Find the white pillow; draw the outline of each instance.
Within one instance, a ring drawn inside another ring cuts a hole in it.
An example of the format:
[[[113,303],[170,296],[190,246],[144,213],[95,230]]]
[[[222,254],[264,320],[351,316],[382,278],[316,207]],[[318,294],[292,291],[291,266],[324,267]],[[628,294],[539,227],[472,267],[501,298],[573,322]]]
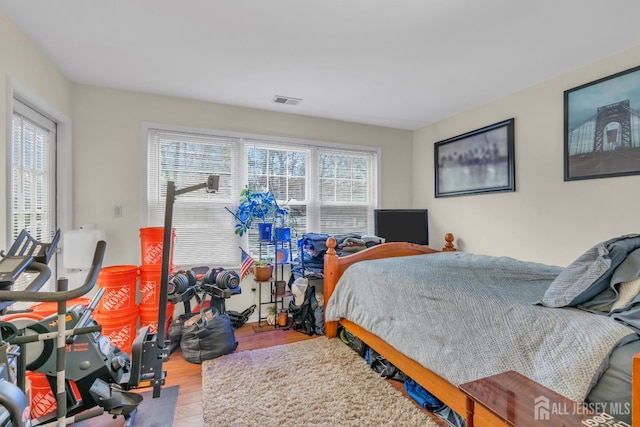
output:
[[[614,303],[611,308],[610,312],[617,309],[621,309],[627,307],[632,301],[640,292],[640,277],[639,277],[631,281],[626,282],[622,282],[618,290],[618,299]]]

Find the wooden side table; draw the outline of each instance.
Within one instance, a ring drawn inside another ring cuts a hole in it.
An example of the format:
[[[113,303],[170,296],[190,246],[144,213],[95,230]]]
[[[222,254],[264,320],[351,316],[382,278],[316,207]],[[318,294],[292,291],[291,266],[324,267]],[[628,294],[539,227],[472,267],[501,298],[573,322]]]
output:
[[[592,420],[597,416],[594,412],[578,403],[574,402],[514,371],[509,371],[480,379],[460,385],[459,389],[467,395],[467,427],[482,426],[486,425],[491,426],[503,425],[521,427],[543,426],[548,427],[563,427],[593,425],[599,424],[583,424],[582,420]]]

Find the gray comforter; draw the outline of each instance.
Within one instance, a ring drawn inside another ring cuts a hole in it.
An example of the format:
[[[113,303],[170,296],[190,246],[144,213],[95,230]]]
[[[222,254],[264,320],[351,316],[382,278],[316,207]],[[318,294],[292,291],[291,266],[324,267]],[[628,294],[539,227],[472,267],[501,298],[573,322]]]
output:
[[[397,349],[455,385],[512,369],[575,401],[583,401],[606,365],[607,357],[616,346],[638,338],[633,330],[607,317],[572,308],[550,308],[534,305],[563,268],[501,257],[494,257],[455,252],[359,262],[349,267],[344,273],[326,307],[326,320],[349,319],[383,339]]]

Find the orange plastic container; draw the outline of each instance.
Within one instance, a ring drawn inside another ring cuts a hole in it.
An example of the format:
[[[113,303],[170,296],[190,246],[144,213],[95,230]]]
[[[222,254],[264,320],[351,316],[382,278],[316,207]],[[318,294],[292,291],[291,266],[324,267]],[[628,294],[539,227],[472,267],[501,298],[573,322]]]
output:
[[[33,372],[26,372],[28,395],[30,400],[31,412],[31,418],[34,419],[50,413],[56,410],[57,406],[56,402],[56,398],[51,389],[45,374]]]
[[[37,313],[31,313],[28,312],[24,313],[16,313],[7,315],[0,317],[0,320],[7,322],[11,322],[15,323],[17,328],[20,329],[32,323],[38,322],[44,319],[44,315]]]
[[[101,269],[97,279],[98,286],[105,289],[105,293],[97,305],[97,311],[104,313],[108,313],[112,316],[124,316],[136,310],[137,313],[136,296],[138,273],[138,267],[131,265],[122,265],[105,267]]]
[[[137,333],[138,315],[138,310],[136,306],[136,309],[122,316],[114,316],[112,312],[106,312],[94,311],[93,318],[98,324],[102,326],[102,335],[107,336],[113,345],[117,347],[124,352],[131,353],[132,347]]]
[[[37,372],[26,371],[26,385],[27,395],[30,401],[31,419],[34,419],[56,411],[57,407],[56,397],[51,390],[50,385],[45,374]],[[71,391],[77,400],[80,400],[82,397],[75,382],[70,381]]]
[[[158,319],[158,307],[151,309],[140,306],[140,312],[139,310],[140,320],[140,327],[149,326],[149,333],[157,333]],[[174,304],[168,302],[167,307],[166,316],[165,333],[168,333],[169,327],[173,319],[173,315],[175,310]]]
[[[161,280],[161,266],[151,265],[144,265],[140,267],[140,294],[141,298],[139,306],[141,310],[158,310],[160,298]]]
[[[162,263],[164,232],[164,227],[147,227],[140,229],[141,247],[141,255],[142,265],[152,265],[161,266]],[[172,234],[169,265],[173,265],[173,250],[176,234],[175,229],[172,229]]]
[[[53,302],[42,302],[30,306],[30,308],[34,314],[40,315],[44,318],[57,313],[57,303]],[[85,307],[89,305],[91,301],[89,298],[78,298],[67,301],[66,307],[68,309],[78,304],[84,305]]]

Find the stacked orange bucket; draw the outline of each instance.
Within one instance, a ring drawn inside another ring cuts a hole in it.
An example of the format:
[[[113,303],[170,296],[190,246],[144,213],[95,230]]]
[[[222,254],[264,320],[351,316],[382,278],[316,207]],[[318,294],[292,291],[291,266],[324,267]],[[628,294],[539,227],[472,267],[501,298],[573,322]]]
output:
[[[140,268],[140,303],[139,307],[140,321],[140,327],[148,326],[151,333],[157,332],[158,315],[160,300],[160,288],[161,282],[163,245],[164,239],[164,227],[148,227],[140,229],[141,247],[141,254],[142,264]],[[172,229],[169,269],[172,274],[175,270],[173,263],[173,243],[175,239],[175,229]],[[174,308],[173,304],[167,303],[167,329],[172,319]]]
[[[119,265],[101,268],[96,285],[106,290],[93,313],[94,320],[102,326],[102,334],[108,337],[113,345],[130,354],[137,333],[138,313],[138,307],[136,303],[136,297],[138,274],[138,267],[134,265]]]

